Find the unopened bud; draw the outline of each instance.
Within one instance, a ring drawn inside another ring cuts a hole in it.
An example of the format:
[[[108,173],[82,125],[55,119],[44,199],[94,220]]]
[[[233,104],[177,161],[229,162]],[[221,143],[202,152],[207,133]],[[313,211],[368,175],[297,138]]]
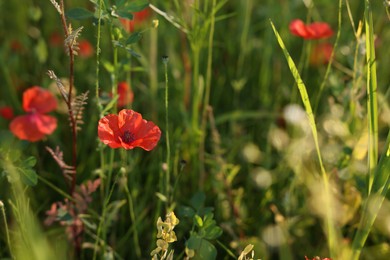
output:
[[[152,26],[153,28],[157,28],[159,25],[159,20],[156,19],[152,21]]]

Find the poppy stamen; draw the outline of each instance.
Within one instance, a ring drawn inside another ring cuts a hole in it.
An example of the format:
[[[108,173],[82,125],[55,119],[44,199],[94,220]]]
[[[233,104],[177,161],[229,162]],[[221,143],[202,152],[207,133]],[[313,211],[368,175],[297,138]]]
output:
[[[127,130],[126,130],[121,137],[123,141],[123,142],[128,144],[134,141],[135,139],[134,134]]]

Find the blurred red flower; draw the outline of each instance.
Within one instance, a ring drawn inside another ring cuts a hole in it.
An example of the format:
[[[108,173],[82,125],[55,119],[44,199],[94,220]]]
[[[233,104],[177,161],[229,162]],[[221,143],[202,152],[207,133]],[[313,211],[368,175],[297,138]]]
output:
[[[10,129],[12,133],[20,139],[33,142],[41,140],[47,135],[51,134],[57,128],[57,121],[54,117],[44,114],[56,109],[57,105],[56,99],[54,97],[49,91],[37,86],[33,86],[25,91],[23,95],[23,109],[28,114],[15,117],[10,124]]]
[[[321,258],[317,256],[311,259],[314,260],[333,260],[330,258]],[[305,256],[305,260],[311,260],[306,256]]]
[[[0,108],[0,116],[4,118],[4,119],[11,120],[14,116],[13,110],[12,108],[8,106],[5,106]]]
[[[64,42],[63,40],[63,36],[59,33],[57,31],[53,32],[50,36],[49,41],[50,46],[54,47],[63,46]]]
[[[333,49],[333,48],[332,44],[328,43],[321,43],[317,45],[316,45],[312,51],[310,57],[310,64],[315,65],[327,64],[330,60]]]
[[[134,94],[127,82],[119,82],[118,85],[118,94],[119,96],[117,104],[118,107],[124,107],[129,104],[133,102],[134,96]]]
[[[294,35],[301,37],[308,40],[313,39],[322,39],[327,38],[333,35],[333,31],[330,27],[329,24],[322,22],[315,22],[311,24],[307,25],[305,25],[303,21],[299,19],[296,19],[291,22],[289,26],[290,32]]]
[[[16,53],[18,52],[22,52],[23,50],[23,45],[17,40],[13,40],[12,42],[11,40],[10,46],[11,50]]]
[[[132,110],[122,109],[118,115],[110,114],[100,119],[98,125],[98,135],[100,140],[105,144],[112,148],[117,148],[132,149],[136,147],[140,147],[147,151],[152,150],[157,144],[161,136],[161,132],[158,126],[156,126],[153,122],[142,119],[142,115]]]
[[[127,32],[133,32],[135,28],[141,25],[146,20],[150,17],[151,13],[149,8],[147,8],[143,10],[138,12],[133,13],[133,19],[131,20],[126,19],[122,18],[119,19],[123,26]]]
[[[84,58],[88,58],[92,56],[94,52],[94,51],[93,47],[89,41],[85,40],[81,40],[79,43],[79,49],[78,53],[80,57]]]

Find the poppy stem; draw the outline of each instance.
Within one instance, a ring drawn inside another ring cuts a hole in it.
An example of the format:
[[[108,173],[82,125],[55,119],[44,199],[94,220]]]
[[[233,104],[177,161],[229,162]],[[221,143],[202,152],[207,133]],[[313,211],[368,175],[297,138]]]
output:
[[[170,193],[170,155],[170,149],[169,128],[169,108],[168,110],[169,104],[169,93],[168,76],[168,72],[167,65],[169,60],[168,56],[163,56],[164,69],[165,77],[165,115],[166,131],[165,129],[167,155],[166,162],[166,167],[167,165],[166,172],[166,196],[168,200],[168,207],[170,207],[171,201],[172,199],[169,193]]]

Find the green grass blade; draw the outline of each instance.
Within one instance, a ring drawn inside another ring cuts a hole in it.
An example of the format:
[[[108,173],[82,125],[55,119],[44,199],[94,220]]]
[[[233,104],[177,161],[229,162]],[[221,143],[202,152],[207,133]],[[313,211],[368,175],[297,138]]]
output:
[[[285,56],[288,63],[289,68],[295,80],[301,96],[301,99],[304,105],[306,113],[307,114],[312,133],[318,158],[320,165],[322,174],[326,175],[325,169],[323,165],[322,158],[319,146],[318,135],[314,116],[309,97],[304,83],[294,62],[291,57],[286,48],[283,41],[280,36],[273,23],[270,21],[274,32],[280,46]]]
[[[328,244],[330,252],[332,258],[336,258],[339,251],[339,245],[340,245],[335,225],[333,218],[332,209],[332,203],[330,190],[328,177],[325,170],[323,163],[319,145],[318,134],[317,130],[314,116],[307,91],[304,83],[300,75],[296,66],[282,40],[272,21],[270,21],[273,30],[279,44],[283,52],[288,64],[290,70],[294,78],[299,91],[301,96],[309,122],[315,145],[315,147],[320,165],[324,188],[325,204],[326,202],[325,208],[327,209],[326,216],[326,224],[328,239]]]
[[[362,215],[357,232],[352,243],[353,256],[352,260],[358,260],[362,249],[369,234],[372,226],[381,207],[387,193],[389,189],[390,183],[390,131],[389,131],[385,148],[386,150],[382,155],[378,165],[377,165],[375,173],[371,192],[369,196],[365,202],[363,206],[363,210]]]
[[[367,0],[365,3],[365,18],[366,40],[366,50],[367,72],[367,96],[368,94],[367,103],[368,116],[369,132],[369,157],[368,161],[369,165],[369,174],[368,193],[370,194],[374,176],[374,171],[378,161],[378,120],[377,97],[377,83],[376,68],[375,49],[374,40],[373,23],[372,14],[369,1]]]

